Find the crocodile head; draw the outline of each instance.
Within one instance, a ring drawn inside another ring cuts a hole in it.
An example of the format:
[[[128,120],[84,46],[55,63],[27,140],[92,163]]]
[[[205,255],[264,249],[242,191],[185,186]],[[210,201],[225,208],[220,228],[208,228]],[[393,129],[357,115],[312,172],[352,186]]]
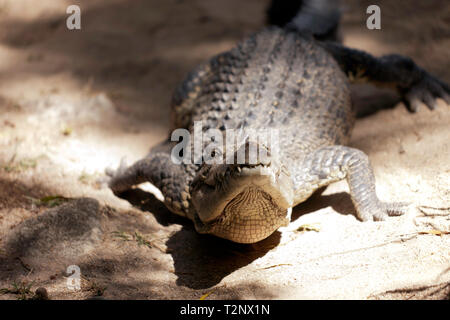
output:
[[[252,142],[247,142],[231,155],[233,161],[226,160],[224,164],[203,165],[191,185],[191,194],[196,213],[194,219],[197,231],[201,233],[207,233],[239,243],[253,243],[266,238],[280,227],[289,224],[293,201],[293,191],[292,180],[286,167],[267,149],[263,156],[259,156],[250,164],[248,152],[251,148]],[[236,164],[239,152],[244,152],[240,148],[244,148],[246,157],[242,164]],[[265,148],[261,145],[254,148]]]

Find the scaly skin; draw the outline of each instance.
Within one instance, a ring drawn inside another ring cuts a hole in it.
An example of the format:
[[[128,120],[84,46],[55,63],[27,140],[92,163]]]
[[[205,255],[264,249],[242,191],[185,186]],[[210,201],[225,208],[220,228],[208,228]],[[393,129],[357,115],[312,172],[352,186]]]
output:
[[[162,190],[167,208],[191,219],[199,232],[208,233],[237,242],[249,243],[261,240],[289,221],[291,207],[305,201],[316,189],[346,178],[358,217],[362,220],[381,220],[390,215],[402,214],[405,208],[404,204],[384,203],[378,199],[375,190],[375,180],[368,158],[363,152],[346,146],[354,123],[348,76],[353,81],[363,80],[398,89],[412,111],[416,109],[419,99],[432,109],[436,98],[443,97],[448,103],[450,90],[447,85],[434,78],[414,64],[410,59],[395,55],[375,58],[366,53],[346,48],[336,43],[315,41],[312,37],[273,27],[259,32],[229,51],[215,57],[189,74],[185,81],[175,91],[172,109],[173,128],[187,128],[192,134],[194,121],[202,121],[204,130],[216,128],[222,131],[229,129],[279,129],[279,154],[270,154],[266,162],[260,160],[255,165],[175,164],[170,159],[170,150],[176,143],[167,141],[143,159],[127,169],[123,167],[113,174],[109,185],[116,194],[148,180]],[[233,156],[233,152],[224,151],[224,157]]]

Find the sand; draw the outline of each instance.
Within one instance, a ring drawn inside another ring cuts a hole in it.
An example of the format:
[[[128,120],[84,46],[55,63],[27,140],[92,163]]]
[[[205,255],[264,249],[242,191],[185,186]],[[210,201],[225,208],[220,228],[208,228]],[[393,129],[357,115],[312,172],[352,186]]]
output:
[[[382,222],[361,222],[356,219],[346,183],[336,183],[294,209],[292,223],[261,242],[251,245],[241,245],[196,233],[191,222],[171,214],[160,202],[160,195],[149,184],[127,195],[127,200],[118,198],[97,183],[106,167],[116,167],[124,155],[130,163],[146,154],[151,147],[166,137],[169,127],[169,102],[174,86],[197,64],[215,54],[230,48],[243,37],[263,27],[266,1],[249,0],[245,1],[181,1],[113,0],[79,1],[82,11],[82,30],[70,32],[65,25],[67,0],[53,1],[0,0],[0,288],[11,288],[14,284],[31,285],[30,291],[45,286],[51,299],[84,299],[98,295],[108,299],[197,299],[208,293],[207,299],[449,299],[450,293],[450,108],[441,100],[433,113],[423,106],[416,114],[409,114],[394,94],[365,87],[355,89],[355,101],[361,107],[393,106],[358,120],[350,145],[368,153],[376,175],[378,196],[384,201],[405,201],[413,204],[407,215]],[[450,83],[450,6],[447,1],[377,1],[382,9],[382,30],[365,29],[367,1],[345,1],[342,29],[344,44],[378,55],[393,53],[409,55],[421,66]],[[69,265],[80,266],[81,290],[72,290],[67,286]],[[17,299],[21,295],[6,293],[0,299]],[[58,195],[69,199],[44,198]]]

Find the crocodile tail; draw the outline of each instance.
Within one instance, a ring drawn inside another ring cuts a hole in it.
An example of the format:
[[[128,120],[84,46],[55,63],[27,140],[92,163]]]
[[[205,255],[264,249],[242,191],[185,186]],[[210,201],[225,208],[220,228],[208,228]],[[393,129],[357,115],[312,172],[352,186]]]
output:
[[[317,40],[323,40],[340,41],[339,36],[339,24],[341,13],[339,6],[339,0],[272,0],[267,12],[268,24],[295,30],[299,32],[312,34]]]

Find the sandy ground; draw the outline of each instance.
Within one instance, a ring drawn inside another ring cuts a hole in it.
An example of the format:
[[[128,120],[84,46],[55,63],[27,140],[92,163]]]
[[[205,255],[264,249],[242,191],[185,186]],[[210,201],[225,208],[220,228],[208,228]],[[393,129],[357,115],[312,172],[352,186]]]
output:
[[[291,225],[280,230],[264,241],[253,245],[240,245],[196,233],[191,222],[168,213],[148,185],[120,200],[96,182],[106,167],[115,167],[124,155],[131,162],[145,155],[149,148],[164,138],[169,127],[168,106],[173,88],[189,70],[212,55],[230,48],[240,39],[263,26],[266,1],[173,0],[163,1],[136,0],[54,1],[0,0],[0,299],[29,298],[37,287],[46,287],[51,299],[84,299],[98,295],[108,299],[198,299],[207,293],[209,299],[449,299],[450,292],[450,109],[443,101],[439,101],[439,108],[432,112],[423,107],[417,114],[409,114],[400,102],[392,109],[380,111],[357,122],[351,145],[368,153],[374,167],[379,197],[387,201],[405,201],[434,208],[411,209],[407,215],[382,222],[362,223],[356,220],[345,182],[336,183],[295,209]],[[382,10],[382,30],[369,31],[365,27],[365,10],[370,1],[345,1],[342,31],[345,44],[379,55],[393,52],[411,56],[417,63],[450,83],[450,5],[444,0],[416,1],[377,1]],[[362,87],[356,90],[355,99],[358,105],[376,107],[395,103],[395,95]],[[70,31],[65,28],[66,7],[76,2],[82,7],[82,31]],[[81,270],[81,291],[68,290],[66,268],[76,264]],[[312,225],[314,230],[300,231],[304,225]],[[57,195],[73,200],[48,198]]]

